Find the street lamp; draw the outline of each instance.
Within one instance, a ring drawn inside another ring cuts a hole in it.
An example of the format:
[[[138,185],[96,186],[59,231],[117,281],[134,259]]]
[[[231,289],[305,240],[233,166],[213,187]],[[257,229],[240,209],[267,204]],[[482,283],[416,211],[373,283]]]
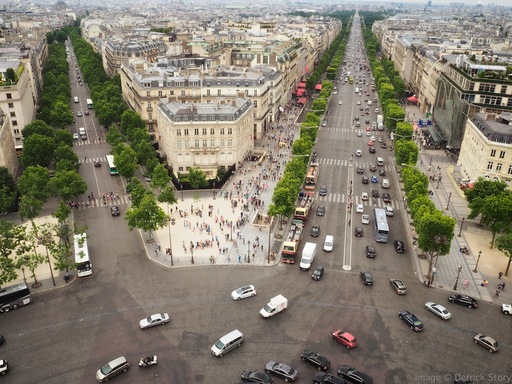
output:
[[[170,207],[168,203],[167,205],[169,218],[168,225],[169,244],[168,254],[170,255],[171,259],[171,266],[173,266],[173,254],[172,247],[171,228],[171,221],[172,221],[170,213]]]
[[[449,194],[449,195],[446,208],[444,209],[447,210],[449,209],[449,204],[451,199],[452,193],[451,191]]]
[[[248,240],[247,242],[248,246],[247,261],[249,264],[250,262],[250,241]]]
[[[441,175],[442,177],[441,173],[439,173],[437,183],[436,189],[439,189],[439,185],[441,180]]]
[[[271,234],[272,224],[272,220],[269,216],[268,218],[270,219],[269,224],[269,229],[268,244],[268,248],[267,263],[270,263],[271,251]]]
[[[215,185],[215,181],[213,181],[213,192],[212,190],[213,194],[213,199],[216,200],[216,196]]]
[[[181,200],[184,201],[183,192],[183,186],[181,182],[180,181],[181,195]]]
[[[482,253],[481,249],[478,254],[477,262],[474,269],[473,270],[474,273],[477,273],[478,271],[477,267],[478,268],[479,261]]]
[[[455,283],[453,289],[455,291],[457,291],[457,288],[460,275],[462,268],[462,267],[460,264],[457,269],[458,269],[458,271]]]
[[[463,216],[462,220],[459,233],[458,232],[458,237],[461,237],[461,234],[462,232],[465,219]]]

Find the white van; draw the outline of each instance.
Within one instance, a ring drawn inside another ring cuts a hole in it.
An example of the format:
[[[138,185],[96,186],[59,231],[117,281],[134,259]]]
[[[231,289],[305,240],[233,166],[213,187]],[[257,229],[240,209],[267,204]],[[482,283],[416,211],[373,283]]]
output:
[[[355,93],[358,94],[359,94],[359,87],[356,87],[355,89]]]
[[[368,100],[368,106],[371,106],[372,105],[372,101],[370,100]]]
[[[331,235],[326,235],[325,242],[324,240],[323,250],[327,252],[331,252],[333,249],[333,236]]]
[[[84,127],[80,127],[79,129],[79,133],[82,140],[86,140],[87,138],[86,132]]]
[[[388,189],[390,185],[389,182],[389,180],[387,179],[382,179],[382,183],[381,184],[382,188]]]
[[[381,157],[377,157],[377,165],[379,166],[383,166],[384,164],[384,159]]]
[[[237,329],[236,329],[225,335],[215,342],[211,349],[212,354],[216,356],[221,357],[226,353],[232,350],[237,347],[241,346],[244,340],[243,334]]]

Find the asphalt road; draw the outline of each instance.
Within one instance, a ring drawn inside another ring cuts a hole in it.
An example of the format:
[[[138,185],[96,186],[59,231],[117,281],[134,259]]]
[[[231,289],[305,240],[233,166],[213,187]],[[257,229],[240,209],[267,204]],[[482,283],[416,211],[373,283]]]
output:
[[[374,244],[371,227],[366,225],[364,238],[353,237],[356,214],[352,214],[353,224],[349,227],[345,199],[352,176],[355,197],[370,188],[361,184],[353,166],[347,165],[321,165],[320,182],[328,185],[327,216],[308,221],[321,223],[322,234],[317,242],[320,246],[327,231],[335,235],[335,249],[331,254],[319,250],[314,266],[320,263],[326,267],[326,274],[320,282],[312,281],[309,272],[301,272],[297,265],[279,265],[275,267],[221,266],[163,269],[147,259],[137,230],[130,233],[122,217],[112,218],[107,207],[75,211],[75,223],[87,223],[94,274],[58,290],[34,295],[33,303],[2,317],[1,333],[7,337],[0,349],[1,357],[9,360],[12,369],[2,382],[24,384],[94,383],[96,370],[113,358],[124,355],[132,365],[130,371],[113,379],[117,383],[193,383],[222,384],[235,382],[244,368],[263,369],[268,360],[275,359],[289,364],[299,370],[299,383],[311,382],[316,369],[300,361],[300,353],[306,348],[317,350],[331,360],[331,373],[341,364],[352,365],[372,375],[375,383],[451,383],[457,374],[485,375],[477,382],[491,382],[490,374],[511,374],[512,317],[501,315],[496,306],[483,302],[476,311],[448,303],[446,292],[426,288],[414,276],[410,253],[396,254],[391,243]],[[348,159],[357,147],[363,150],[363,160],[370,162],[374,156],[367,153],[366,140],[344,130],[350,129],[357,98],[351,85],[340,85],[339,97],[344,101],[339,109],[336,96],[331,103],[328,129],[321,129],[316,147],[321,158]],[[214,357],[209,350],[215,340],[235,328],[243,332],[246,340],[242,347],[221,358]],[[80,169],[92,189],[97,179],[98,191],[123,190],[121,179],[109,176],[105,169],[96,169],[90,165]],[[289,298],[288,310],[266,321],[259,317],[259,311],[277,293]],[[169,312],[172,322],[156,329],[140,330],[137,322],[142,318],[155,312]],[[474,344],[472,338],[478,332],[489,334],[500,341],[501,350],[493,355]],[[350,351],[332,340],[330,333],[341,327],[358,338],[358,346]],[[398,317],[398,311],[405,309],[414,312],[426,325],[422,333],[414,333]],[[259,289],[256,297],[236,302],[231,300],[230,291],[249,282]],[[452,319],[444,321],[427,312],[423,306],[426,301],[437,301],[452,311]],[[392,237],[405,239],[402,215],[398,212],[390,220]],[[404,296],[397,296],[389,286],[389,278],[402,278],[409,292]],[[158,354],[158,366],[141,369],[137,367],[138,358],[152,353]],[[363,286],[359,276],[361,269],[373,272],[375,286]],[[377,259],[366,259],[364,249],[365,244],[377,245]],[[96,151],[102,155],[103,143],[92,146],[80,146],[79,151]],[[392,198],[398,197],[392,175]],[[507,382],[504,377],[495,377],[494,382]]]

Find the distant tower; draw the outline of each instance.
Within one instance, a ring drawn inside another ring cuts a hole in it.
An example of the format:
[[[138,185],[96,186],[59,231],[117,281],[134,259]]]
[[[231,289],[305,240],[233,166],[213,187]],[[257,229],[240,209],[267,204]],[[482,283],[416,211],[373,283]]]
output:
[[[430,0],[428,1],[428,5],[426,6],[431,7],[432,7],[432,1]]]

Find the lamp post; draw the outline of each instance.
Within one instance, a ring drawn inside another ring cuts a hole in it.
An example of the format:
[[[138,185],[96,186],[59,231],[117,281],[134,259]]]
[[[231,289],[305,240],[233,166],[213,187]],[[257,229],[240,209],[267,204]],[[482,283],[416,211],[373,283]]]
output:
[[[171,266],[173,266],[173,255],[172,246],[171,227],[171,221],[170,208],[168,203],[167,205],[169,218],[168,225],[169,244],[169,247],[168,252],[171,258]]]
[[[433,157],[431,155],[429,161],[429,166],[432,166]]]
[[[458,269],[458,271],[455,283],[453,289],[455,291],[457,291],[457,288],[460,275],[462,268],[462,267],[460,264],[457,269]]]
[[[181,182],[180,181],[181,195],[181,200],[184,201],[183,192],[183,186]]]
[[[439,189],[439,185],[441,180],[441,175],[442,177],[441,173],[439,173],[437,181],[437,184],[436,189]]]
[[[477,273],[478,271],[477,267],[478,268],[479,261],[482,253],[481,249],[478,254],[477,262],[474,269],[473,270],[474,273]]]
[[[269,229],[268,244],[268,248],[267,263],[270,263],[271,251],[271,236],[272,220],[269,216],[268,218],[270,219],[269,224]]]
[[[449,204],[451,199],[452,193],[451,191],[449,194],[449,195],[446,208],[444,209],[447,210],[449,209]]]
[[[461,234],[462,232],[465,219],[463,216],[462,220],[459,233],[458,232],[458,237],[461,237]]]
[[[250,241],[248,240],[247,242],[248,246],[247,261],[249,264],[250,262]]]
[[[216,196],[215,185],[215,181],[213,181],[213,192],[212,190],[213,194],[213,199],[216,200]]]

